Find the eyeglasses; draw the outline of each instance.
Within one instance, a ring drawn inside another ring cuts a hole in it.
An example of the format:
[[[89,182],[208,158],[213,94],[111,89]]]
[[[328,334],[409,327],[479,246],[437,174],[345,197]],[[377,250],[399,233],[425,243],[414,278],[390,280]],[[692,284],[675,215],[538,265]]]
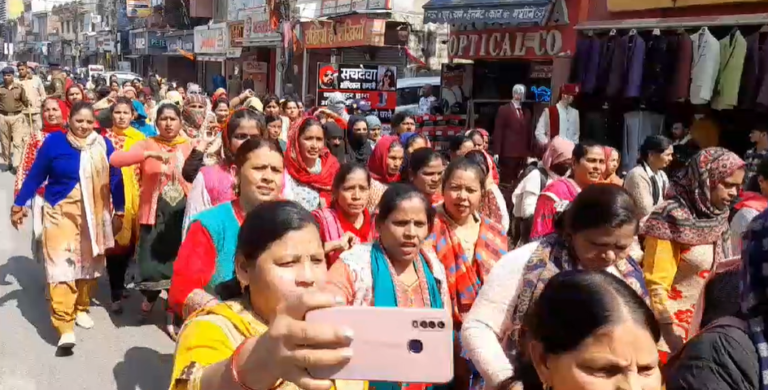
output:
[[[258,139],[262,137],[258,134],[237,133],[233,135],[233,139],[240,141],[245,141],[249,139]]]

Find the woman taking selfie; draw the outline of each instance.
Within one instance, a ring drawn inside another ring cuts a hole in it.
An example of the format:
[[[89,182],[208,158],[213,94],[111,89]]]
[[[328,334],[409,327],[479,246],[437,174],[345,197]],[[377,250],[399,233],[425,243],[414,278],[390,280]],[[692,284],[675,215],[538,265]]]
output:
[[[422,148],[414,151],[409,160],[402,179],[403,182],[413,184],[430,202],[433,207],[437,206],[443,202],[442,189],[442,182],[445,165],[443,158],[439,153],[430,148]]]
[[[659,327],[646,303],[621,279],[611,274],[602,272],[567,271],[555,275],[544,288],[525,319],[524,328],[529,331],[529,349],[532,354],[528,359],[520,362],[518,373],[499,388],[510,388],[509,383],[519,382],[525,390],[565,390],[582,389],[586,390],[615,389],[659,390],[663,388],[660,364],[655,348],[660,336]],[[616,365],[615,360],[627,363]]]
[[[330,205],[332,196],[331,191],[333,180],[339,169],[339,163],[325,146],[323,129],[319,122],[312,118],[305,118],[295,124],[291,134],[286,153],[286,167],[285,198],[296,201],[310,212]]]
[[[382,195],[390,184],[400,181],[400,171],[404,158],[404,149],[395,136],[384,136],[377,144],[370,159],[368,161],[367,167],[373,180],[371,182],[371,189],[367,206],[370,212],[374,212]]]
[[[555,219],[582,190],[588,186],[597,183],[601,180],[605,165],[605,156],[603,148],[599,145],[589,142],[583,142],[573,147],[571,173],[569,177],[557,179],[545,187],[538,199],[534,214],[530,241],[536,240],[554,232],[555,228]]]
[[[643,268],[652,300],[652,307],[660,324],[664,341],[660,346],[662,359],[666,359],[668,352],[676,353],[689,337],[690,317],[706,282],[706,274],[717,264],[732,257],[728,222],[729,206],[736,197],[743,180],[745,163],[735,154],[723,148],[707,148],[698,153],[689,161],[683,174],[676,177],[671,184],[674,196],[657,206],[643,225],[642,232],[645,236]]]
[[[316,370],[324,370],[347,363],[350,357],[350,337],[343,331],[305,322],[304,317],[308,311],[339,305],[337,297],[317,290],[325,281],[327,272],[321,240],[313,218],[304,208],[292,202],[279,201],[263,203],[247,214],[239,233],[235,264],[235,273],[238,296],[231,296],[231,300],[197,312],[187,320],[177,342],[170,390],[272,389],[287,390],[299,388],[330,389],[334,384],[329,380],[315,379],[308,372]],[[335,381],[338,390],[346,390],[339,381]]]
[[[240,145],[233,160],[236,172],[233,184],[237,198],[214,207],[193,216],[191,224],[181,245],[174,267],[168,301],[172,309],[185,318],[200,308],[218,303],[217,297],[221,294],[219,286],[230,279],[234,271],[234,259],[237,243],[236,237],[246,214],[261,203],[278,199],[283,182],[283,156],[275,140],[259,139],[248,140]]]
[[[35,160],[39,149],[48,135],[55,132],[59,132],[66,133],[66,122],[69,117],[69,109],[63,101],[52,98],[47,98],[43,103],[42,114],[43,126],[41,131],[32,131],[25,145],[22,160],[16,175],[14,190],[14,196],[17,196]],[[37,191],[29,206],[32,213],[32,219],[33,223],[32,228],[32,253],[35,260],[39,262],[43,262],[43,257],[41,244],[43,224],[42,226],[42,208],[45,202],[44,197],[45,186],[43,185]]]
[[[361,164],[349,163],[342,166],[334,179],[332,189],[333,199],[330,207],[313,211],[313,215],[318,223],[328,266],[332,266],[340,254],[344,251],[359,243],[366,243],[372,240],[374,231],[370,214],[366,206],[369,195],[371,178],[368,172]]]
[[[192,183],[185,212],[184,232],[186,232],[191,218],[199,213],[217,205],[231,201],[235,198],[234,184],[235,180],[233,176],[231,168],[234,163],[234,157],[239,147],[250,138],[258,137],[266,132],[265,126],[261,115],[254,113],[249,110],[238,110],[230,118],[221,136],[223,158],[220,163],[207,166],[203,164],[203,154],[200,145],[193,150],[185,162],[182,174],[185,180]],[[196,164],[199,172],[190,182],[189,177],[194,170]]]
[[[95,121],[92,107],[84,102],[77,102],[70,113],[68,133],[53,132],[48,135],[39,150],[36,159],[17,196],[11,209],[11,223],[17,229],[22,225],[27,213],[25,206],[36,194],[38,189],[46,182],[45,203],[42,208],[43,218],[42,245],[52,323],[60,335],[57,356],[69,355],[76,342],[74,332],[75,325],[88,329],[95,325],[88,313],[91,299],[95,294],[98,278],[105,269],[105,252],[114,245],[113,227],[119,230],[120,218],[124,206],[122,182],[119,170],[110,168],[108,158],[114,151],[112,143],[93,131]]]
[[[182,178],[181,169],[192,148],[187,138],[181,135],[181,113],[178,107],[172,104],[164,104],[159,107],[157,125],[159,135],[136,143],[127,151],[116,151],[109,160],[114,167],[137,166],[141,177],[139,200],[138,221],[140,225],[137,252],[139,275],[138,289],[142,290],[145,300],[142,304],[142,316],[148,317],[162,290],[168,290],[175,260],[182,240],[182,228],[187,197],[190,185]],[[169,315],[167,318],[169,326],[173,316]],[[167,330],[173,335],[170,325]]]
[[[640,296],[647,297],[641,267],[627,255],[639,228],[635,204],[623,188],[608,184],[594,184],[584,189],[561,217],[555,233],[510,252],[497,263],[481,289],[469,313],[465,316],[461,339],[471,361],[486,381],[486,385],[495,388],[519,373],[519,367],[515,367],[510,361],[520,361],[528,351],[519,344],[525,338],[523,322],[531,307],[535,304],[542,289],[552,277],[562,271],[581,269],[593,271],[606,271],[620,277]]]
[[[125,193],[125,210],[122,221],[122,228],[115,235],[116,246],[107,252],[107,270],[109,277],[112,303],[111,311],[115,313],[121,313],[123,309],[122,304],[123,295],[125,291],[125,275],[135,251],[135,246],[138,239],[138,222],[137,217],[139,206],[139,185],[134,166],[120,169]],[[135,144],[145,139],[143,134],[131,126],[131,120],[135,113],[132,102],[123,96],[116,99],[111,109],[113,127],[104,133],[104,137],[110,140],[117,151],[127,151]]]

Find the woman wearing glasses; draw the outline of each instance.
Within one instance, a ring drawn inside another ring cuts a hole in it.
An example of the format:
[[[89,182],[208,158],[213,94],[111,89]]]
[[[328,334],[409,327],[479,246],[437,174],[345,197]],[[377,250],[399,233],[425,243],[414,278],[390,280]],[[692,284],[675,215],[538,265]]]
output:
[[[187,182],[193,182],[188,198],[185,214],[183,231],[186,232],[191,218],[199,213],[219,204],[231,201],[235,198],[234,187],[234,180],[230,168],[234,163],[234,158],[239,147],[246,141],[251,138],[259,137],[266,133],[265,123],[261,116],[249,110],[239,110],[232,115],[222,133],[222,151],[224,156],[219,164],[207,166],[203,166],[203,152],[199,146],[192,151],[186,161],[181,174]]]

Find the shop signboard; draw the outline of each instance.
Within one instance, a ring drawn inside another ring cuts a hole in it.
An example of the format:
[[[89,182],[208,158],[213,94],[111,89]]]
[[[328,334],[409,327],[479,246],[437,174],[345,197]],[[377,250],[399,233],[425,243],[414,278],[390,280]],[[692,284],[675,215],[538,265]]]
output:
[[[372,114],[376,115],[385,123],[389,123],[397,105],[396,87],[397,83],[397,70],[395,66],[374,65],[335,64],[320,63],[318,67],[318,86],[316,102],[317,106],[325,106],[329,97],[336,92],[342,93],[347,102],[358,99],[369,102]]]
[[[510,58],[533,59],[551,59],[555,57],[570,56],[575,52],[576,37],[574,32],[566,27],[559,27],[555,28],[528,28],[498,29],[471,31],[457,31],[451,33],[448,42],[449,58],[476,59],[497,59]]]
[[[151,0],[126,0],[126,4],[127,16],[130,18],[145,18],[150,16],[152,12],[151,4]]]
[[[470,24],[474,22],[493,23],[502,23],[514,26],[527,25],[542,25],[547,18],[552,4],[550,0],[534,0],[497,2],[493,5],[488,5],[488,1],[480,0],[461,1],[455,0],[431,0],[424,5],[424,23],[457,23]]]
[[[387,10],[391,9],[387,0],[322,0],[321,7],[320,16],[327,16],[343,14],[347,14],[353,12],[376,10]]]
[[[280,40],[280,35],[272,27],[269,20],[269,16],[265,7],[261,7],[245,14],[244,23],[244,40],[246,46],[262,46],[266,44],[273,45]]]
[[[228,29],[226,23],[219,23],[206,26],[199,26],[194,29],[194,52],[198,54],[222,54],[227,52],[228,48]]]
[[[384,35],[386,27],[386,21],[382,19],[367,19],[365,15],[355,15],[328,22],[306,22],[301,25],[304,32],[306,49],[331,48],[349,47],[362,46],[382,46],[384,43]]]
[[[246,77],[253,76],[254,86],[254,92],[256,96],[261,96],[267,93],[268,75],[268,71],[269,67],[267,62],[260,62],[253,59],[250,59],[243,62],[243,76]]]
[[[175,54],[180,50],[188,52],[194,52],[194,38],[193,34],[182,35],[184,36],[171,37],[167,37],[168,46],[167,47],[167,52]]]
[[[229,41],[230,47],[243,47],[245,25],[244,21],[236,21],[234,22],[229,22],[228,26],[229,28]]]

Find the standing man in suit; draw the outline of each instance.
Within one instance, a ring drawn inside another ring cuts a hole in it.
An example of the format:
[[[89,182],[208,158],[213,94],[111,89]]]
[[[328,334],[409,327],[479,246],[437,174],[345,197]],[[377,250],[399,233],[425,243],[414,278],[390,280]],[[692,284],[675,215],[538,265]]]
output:
[[[575,144],[579,144],[580,132],[579,111],[570,106],[574,99],[579,92],[579,86],[574,84],[565,84],[560,89],[560,100],[556,105],[548,107],[542,114],[538,122],[535,132],[536,140],[540,147],[545,147],[553,137],[559,136],[572,142]]]
[[[532,156],[532,138],[531,113],[522,107],[522,103],[526,90],[524,85],[518,84],[513,87],[513,100],[499,108],[495,119],[494,132],[492,136],[492,153],[498,156],[498,164],[500,168],[500,184],[514,184],[517,180],[520,173],[526,166],[527,158]]]

